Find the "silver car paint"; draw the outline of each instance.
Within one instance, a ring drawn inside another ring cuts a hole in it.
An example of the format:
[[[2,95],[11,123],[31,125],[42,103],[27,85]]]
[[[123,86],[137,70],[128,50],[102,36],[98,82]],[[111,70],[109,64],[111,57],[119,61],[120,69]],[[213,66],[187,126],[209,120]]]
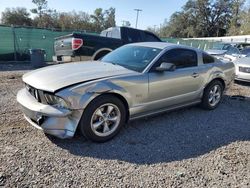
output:
[[[207,53],[211,55],[218,56],[222,56],[228,51],[226,50],[215,50],[209,49],[211,50],[206,50]]]
[[[23,77],[23,81],[36,88],[37,89],[53,92],[64,87],[77,83],[91,80],[99,78],[103,78],[117,75],[133,73],[133,71],[124,68],[120,66],[116,66],[109,63],[105,63],[86,61],[88,62],[77,62],[68,64],[51,66],[36,70],[26,74]]]
[[[69,104],[68,108],[71,113],[65,117],[57,117],[49,115],[45,122],[41,126],[44,131],[50,134],[63,138],[73,137],[84,110],[93,99],[104,93],[114,94],[120,97],[125,103],[128,109],[129,115],[129,119],[133,119],[160,112],[198,103],[200,102],[202,97],[204,88],[214,79],[218,78],[224,80],[226,86],[234,79],[234,67],[233,63],[223,63],[219,61],[213,64],[203,64],[202,55],[202,51],[184,46],[162,43],[138,43],[128,45],[135,45],[148,46],[154,48],[160,48],[164,50],[148,65],[142,73],[132,71],[113,65],[107,65],[113,72],[106,70],[104,74],[98,67],[96,72],[88,68],[91,64],[103,66],[101,63],[80,63],[79,66],[82,70],[78,71],[76,75],[77,79],[74,79],[74,74],[69,71],[62,67],[69,67],[70,64],[66,65],[60,65],[58,69],[64,73],[55,73],[61,75],[52,75],[53,71],[53,66],[49,71],[51,74],[49,79],[43,79],[47,74],[46,68],[29,73],[23,77],[24,82],[31,85],[36,88],[42,89],[46,91],[55,92],[55,95],[62,97]],[[176,48],[182,48],[195,50],[198,55],[198,66],[189,68],[177,69],[175,71],[159,73],[151,72],[149,70],[162,54],[169,50]],[[26,118],[33,118],[40,115],[41,107],[38,102],[28,102],[33,97],[26,92],[27,97],[23,102],[21,99],[25,94],[21,90],[17,97],[18,102],[23,106]],[[84,73],[85,68],[91,72],[87,77]],[[58,76],[62,76],[65,74],[68,76],[64,79],[58,79]],[[70,77],[74,80],[67,81]],[[38,106],[36,110],[33,105]],[[72,65],[77,68],[77,64]],[[48,111],[48,114],[52,113]]]
[[[239,67],[245,67],[250,69],[250,57],[243,57],[245,58],[241,58],[234,62],[235,66],[235,73],[236,75],[235,80],[243,81],[248,82],[250,82],[250,73],[247,73],[239,71]]]

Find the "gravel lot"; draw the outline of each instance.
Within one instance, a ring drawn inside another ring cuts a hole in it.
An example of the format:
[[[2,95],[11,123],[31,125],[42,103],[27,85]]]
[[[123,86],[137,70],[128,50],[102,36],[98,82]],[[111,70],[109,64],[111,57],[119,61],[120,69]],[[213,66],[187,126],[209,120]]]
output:
[[[18,90],[23,87],[20,76],[29,69],[29,66],[0,65],[0,186],[7,187],[114,187],[223,187],[236,187],[245,188],[250,187],[250,85],[235,84],[228,90],[220,107],[213,111],[205,111],[197,107],[188,108],[157,116],[130,122],[115,139],[103,144],[97,144],[84,140],[80,135],[72,139],[64,140],[47,137],[41,132],[32,127],[24,120],[16,101],[15,96]],[[233,95],[245,95],[245,100],[234,100],[229,97]]]

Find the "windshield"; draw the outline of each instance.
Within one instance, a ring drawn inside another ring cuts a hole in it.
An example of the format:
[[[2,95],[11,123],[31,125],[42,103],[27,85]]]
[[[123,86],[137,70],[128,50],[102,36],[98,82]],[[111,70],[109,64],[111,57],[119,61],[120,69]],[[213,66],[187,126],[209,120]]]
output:
[[[217,43],[213,45],[212,49],[215,50],[228,50],[231,45],[229,44]]]
[[[250,48],[246,48],[244,49],[240,52],[244,55],[245,55],[249,56],[250,52]]]
[[[240,54],[240,52],[237,48],[233,47],[230,47],[226,53],[226,55]]]
[[[130,46],[124,46],[117,49],[103,57],[101,61],[104,62],[122,66],[128,69],[133,70],[138,72],[142,72],[153,59],[160,53],[161,49],[155,48],[146,47],[138,46],[132,46],[128,45]]]

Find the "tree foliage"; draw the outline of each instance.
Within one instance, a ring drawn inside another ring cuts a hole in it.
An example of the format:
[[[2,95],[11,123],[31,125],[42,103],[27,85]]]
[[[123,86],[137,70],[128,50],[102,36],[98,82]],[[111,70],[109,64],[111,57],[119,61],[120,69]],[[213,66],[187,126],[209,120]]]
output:
[[[239,18],[239,26],[236,31],[237,32],[232,33],[235,35],[239,34],[242,35],[249,35],[250,33],[250,8],[248,9],[247,9],[240,13]]]
[[[241,33],[240,28],[242,24],[241,23],[245,18],[243,17],[247,15],[245,15],[243,9],[244,3],[245,5],[246,0],[235,0],[232,5],[232,13],[233,15],[231,21],[230,27],[228,33],[230,35],[237,35]]]
[[[245,0],[189,0],[184,6],[181,11],[177,12],[173,14],[168,22],[164,24],[165,26],[161,28],[158,32],[168,37],[208,37],[223,36],[229,34],[239,34],[239,28],[241,25],[241,14],[242,10]]]
[[[30,13],[26,10],[28,9],[22,8],[11,8],[13,9],[8,8],[3,11],[1,17],[1,22],[2,24],[11,25],[18,25],[31,26],[32,24],[32,19],[30,17]]]
[[[104,10],[98,7],[91,15],[85,12],[80,11],[78,12],[74,11],[68,12],[59,12],[55,10],[49,8],[47,0],[31,0],[36,6],[36,8],[30,10],[35,16],[32,20],[30,17],[30,13],[24,8],[19,8],[7,9],[2,13],[2,17],[1,22],[2,24],[11,25],[11,24],[16,25],[24,25],[37,27],[42,28],[49,28],[62,30],[85,30],[99,32],[110,27],[116,26],[115,17],[115,9],[111,7],[111,8]]]
[[[31,9],[31,12],[35,14],[38,14],[40,18],[45,14],[47,13],[49,9],[48,8],[48,1],[46,0],[32,0],[32,4],[33,2],[37,7],[38,8]]]
[[[90,15],[91,18],[94,26],[94,30],[97,31],[101,31],[105,29],[106,28],[112,27],[116,25],[115,20],[115,9],[111,7],[111,8],[107,10],[103,10],[102,8],[99,8],[94,11],[94,14]]]

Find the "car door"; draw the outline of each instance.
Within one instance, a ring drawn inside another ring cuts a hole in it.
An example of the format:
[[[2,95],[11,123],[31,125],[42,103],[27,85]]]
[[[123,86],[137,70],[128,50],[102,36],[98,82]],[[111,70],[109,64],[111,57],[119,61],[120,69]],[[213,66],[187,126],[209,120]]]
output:
[[[159,59],[152,67],[148,74],[149,78],[149,109],[151,110],[179,105],[180,105],[198,100],[201,93],[202,83],[202,79],[200,75],[201,71],[198,66],[198,55],[196,51],[188,49],[182,48],[175,48],[168,51],[162,55]],[[175,64],[176,68],[174,71],[158,72],[154,69],[163,62]]]

